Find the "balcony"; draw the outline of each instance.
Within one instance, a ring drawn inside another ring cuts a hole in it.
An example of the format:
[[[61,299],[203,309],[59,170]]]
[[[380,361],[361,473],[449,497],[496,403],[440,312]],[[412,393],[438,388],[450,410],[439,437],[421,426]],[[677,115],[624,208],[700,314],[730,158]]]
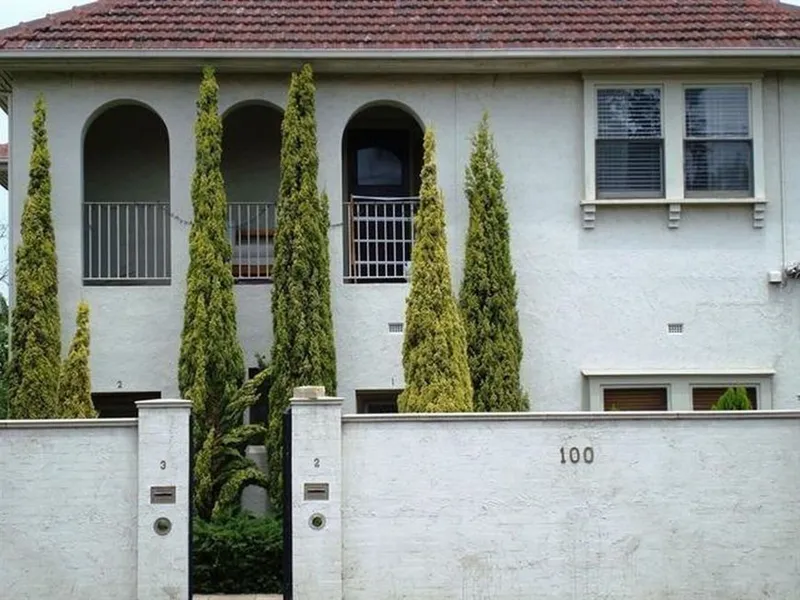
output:
[[[89,285],[169,285],[171,274],[170,249],[170,218],[168,205],[163,203],[84,202],[84,284]]]
[[[418,196],[396,198],[392,197],[353,196],[345,203],[344,212],[347,227],[346,250],[346,268],[345,281],[352,283],[387,283],[407,281],[411,260],[411,254],[414,238],[414,229],[413,222],[419,202]]]
[[[232,250],[232,258],[231,263],[233,275],[237,282],[263,282],[271,280],[274,257],[274,239],[276,230],[275,207],[274,203],[228,203],[228,228]]]

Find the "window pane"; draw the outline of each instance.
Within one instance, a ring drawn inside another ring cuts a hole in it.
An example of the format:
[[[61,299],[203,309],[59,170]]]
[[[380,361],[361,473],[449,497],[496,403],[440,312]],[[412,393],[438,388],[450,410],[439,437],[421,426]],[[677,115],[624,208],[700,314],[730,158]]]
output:
[[[379,147],[363,148],[357,152],[357,177],[358,185],[371,186],[392,186],[403,185],[403,167],[402,162],[392,151]]]
[[[716,86],[707,88],[693,88],[685,90],[686,126],[686,135],[690,138],[698,137],[727,138],[746,138],[750,136],[750,123],[749,90],[748,86]]]
[[[661,138],[661,92],[659,88],[641,88],[639,89],[601,89],[597,91],[597,116],[598,138]]]
[[[649,197],[657,197],[663,195],[662,158],[662,140],[639,140],[598,140],[596,146],[596,182],[597,192],[600,197],[629,196],[635,195]]]
[[[739,195],[752,195],[752,143],[748,141],[686,141],[684,147],[685,188],[688,195],[700,193],[716,192],[733,193]]]
[[[603,393],[604,405],[604,411],[664,411],[668,410],[667,388],[626,388],[604,389]]]

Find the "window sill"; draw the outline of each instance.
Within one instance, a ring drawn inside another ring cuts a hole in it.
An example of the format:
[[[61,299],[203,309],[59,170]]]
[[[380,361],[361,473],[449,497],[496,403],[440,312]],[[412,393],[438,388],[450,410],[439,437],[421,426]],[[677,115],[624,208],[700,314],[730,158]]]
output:
[[[692,198],[670,199],[665,198],[615,199],[598,199],[581,201],[582,216],[584,229],[594,229],[597,206],[668,206],[668,228],[673,229],[678,228],[680,224],[682,205],[751,205],[753,212],[753,227],[759,229],[764,227],[764,219],[767,202],[765,198],[752,198],[724,197],[720,198]]]

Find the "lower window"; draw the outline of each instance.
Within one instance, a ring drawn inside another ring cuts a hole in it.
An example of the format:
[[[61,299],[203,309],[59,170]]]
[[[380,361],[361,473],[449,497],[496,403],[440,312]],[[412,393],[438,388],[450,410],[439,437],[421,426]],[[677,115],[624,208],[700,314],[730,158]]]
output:
[[[150,392],[123,392],[101,393],[92,393],[92,399],[95,409],[98,413],[99,418],[134,418],[139,416],[135,402],[146,400],[161,399],[162,396],[160,391],[152,391]]]
[[[402,390],[361,390],[356,392],[357,413],[362,414],[398,413],[398,409],[397,400]]]
[[[668,411],[667,387],[631,387],[629,388],[604,388],[603,393],[603,403],[604,411]]]
[[[692,396],[693,410],[700,411],[705,411],[712,410],[712,407],[729,388],[727,387],[694,387],[692,391]],[[758,392],[756,387],[745,387],[746,392],[751,404],[753,410],[758,409]]]

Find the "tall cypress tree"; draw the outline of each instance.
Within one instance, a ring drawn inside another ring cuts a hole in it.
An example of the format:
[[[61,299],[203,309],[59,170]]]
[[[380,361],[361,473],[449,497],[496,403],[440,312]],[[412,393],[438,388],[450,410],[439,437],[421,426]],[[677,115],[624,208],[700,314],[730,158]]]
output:
[[[21,241],[16,251],[14,287],[16,291],[12,320],[11,353],[9,368],[9,411],[12,419],[37,419],[56,418],[58,411],[58,384],[61,356],[61,327],[58,299],[58,280],[55,238],[51,212],[50,156],[46,128],[46,108],[44,98],[40,95],[35,103],[28,189],[21,220]]]
[[[438,187],[434,133],[427,128],[424,138],[424,157],[421,178],[420,201],[415,220],[415,239],[412,254],[411,287],[406,303],[405,330],[403,349],[403,360],[406,387],[397,400],[400,412],[469,412],[473,410],[473,393],[467,359],[465,330],[453,294],[447,248],[443,195]]]
[[[271,357],[271,384],[269,400],[269,433],[268,437],[269,491],[272,503],[278,510],[282,505],[282,417],[295,387],[306,385],[325,386],[327,393],[334,394],[336,387],[336,365],[330,293],[330,262],[328,240],[329,217],[327,196],[319,194],[317,187],[318,163],[315,110],[315,89],[311,67],[306,64],[300,72],[292,75],[282,127],[281,173],[277,210],[277,227],[272,297],[274,341]]]
[[[221,171],[222,141],[222,122],[218,110],[218,88],[213,69],[205,68],[200,89],[195,127],[196,145],[196,162],[191,191],[194,217],[190,232],[190,256],[179,362],[179,386],[182,396],[192,401],[194,413],[193,443],[195,452],[205,451],[195,462],[195,507],[202,518],[210,518],[218,506],[221,491],[235,478],[243,486],[248,483],[265,484],[263,474],[243,454],[245,445],[263,439],[264,429],[258,426],[241,426],[242,409],[231,416],[231,406],[237,406],[245,371],[244,356],[238,340],[233,276],[230,264],[232,252],[227,232],[227,203]]]
[[[485,112],[472,141],[472,153],[466,172],[466,191],[470,212],[463,283],[460,292],[460,306],[466,327],[469,363],[474,392],[475,410],[479,412],[507,412],[528,410],[529,401],[520,384],[520,368],[522,357],[522,340],[519,328],[516,281],[511,259],[508,213],[504,198],[504,182],[489,124],[489,115]]]
[[[59,385],[59,417],[65,419],[85,419],[98,417],[91,398],[91,387],[89,363],[90,345],[89,312],[89,305],[83,300],[78,307],[76,322],[76,330],[67,355],[61,369]]]

